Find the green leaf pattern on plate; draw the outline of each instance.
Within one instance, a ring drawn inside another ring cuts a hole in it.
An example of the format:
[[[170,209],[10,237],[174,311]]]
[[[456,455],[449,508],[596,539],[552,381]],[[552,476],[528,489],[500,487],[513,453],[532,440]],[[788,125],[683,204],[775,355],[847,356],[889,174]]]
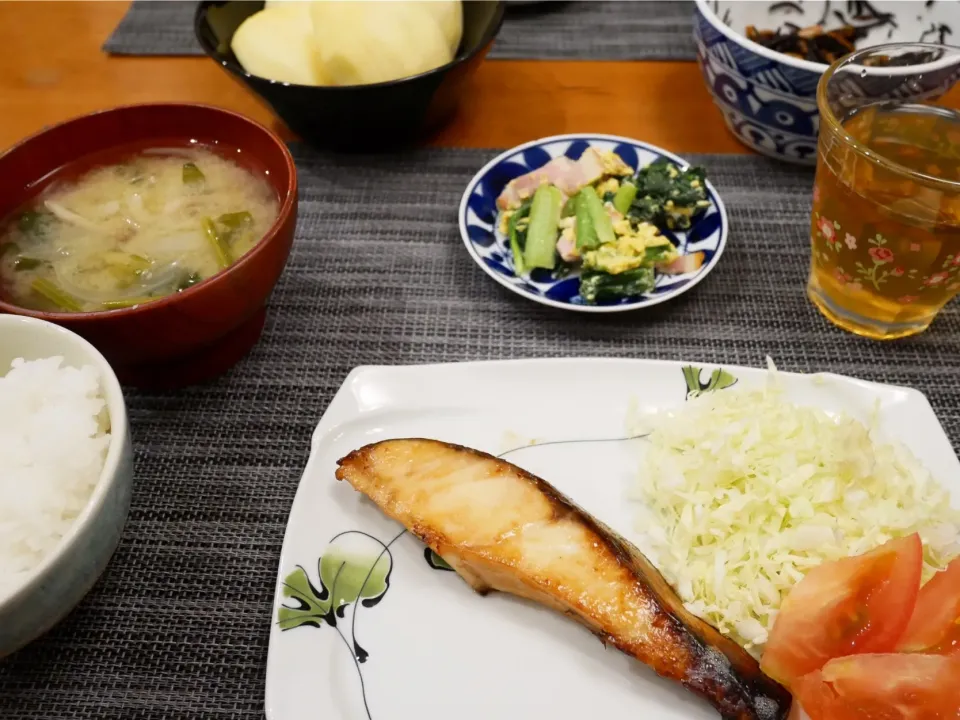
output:
[[[346,607],[359,601],[365,607],[373,607],[388,591],[392,559],[388,547],[374,537],[358,531],[350,531],[334,538],[318,561],[319,588],[313,584],[304,568],[299,566],[285,578],[282,589],[283,598],[290,600],[278,609],[278,622],[284,631],[304,625],[319,627],[322,621],[335,628],[338,617],[343,618]]]
[[[329,594],[325,590],[317,591],[311,583],[304,569],[298,566],[293,572],[288,575],[284,582],[282,591],[284,598],[294,599],[295,606],[283,605],[278,612],[278,622],[283,630],[291,629],[302,625],[320,627],[320,622],[327,619],[329,612]]]
[[[437,553],[427,546],[424,551],[424,557],[430,567],[436,570],[450,571],[454,571],[453,567]]]
[[[707,382],[703,383],[701,379],[702,369],[694,366],[683,366],[682,371],[687,390],[686,399],[693,399],[705,393],[725,389],[735,384],[738,380],[729,373],[721,368],[714,369]]]

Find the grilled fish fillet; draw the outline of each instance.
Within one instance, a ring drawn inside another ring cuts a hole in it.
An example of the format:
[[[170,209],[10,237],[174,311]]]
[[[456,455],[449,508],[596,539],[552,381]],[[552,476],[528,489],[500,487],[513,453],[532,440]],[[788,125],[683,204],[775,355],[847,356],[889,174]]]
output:
[[[668,584],[639,551],[568,500],[546,482],[509,463],[480,452],[431,440],[408,439],[386,441],[360,448],[339,461],[336,477],[347,481],[439,554],[479,593],[496,590],[527,598],[574,617],[599,637],[709,701],[725,719],[734,720],[778,720],[788,713],[791,698],[784,688],[762,674],[756,661],[735,643],[685,610]]]

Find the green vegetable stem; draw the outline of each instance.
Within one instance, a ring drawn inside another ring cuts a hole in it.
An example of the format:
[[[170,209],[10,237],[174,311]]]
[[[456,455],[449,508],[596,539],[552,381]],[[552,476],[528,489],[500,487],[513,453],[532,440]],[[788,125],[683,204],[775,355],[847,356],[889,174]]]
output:
[[[538,268],[553,269],[556,264],[556,247],[558,236],[558,230],[563,200],[563,195],[559,189],[549,184],[542,184],[534,194],[530,212],[530,219],[524,251],[524,265],[529,268]]]
[[[607,211],[594,188],[586,185],[579,193],[579,207],[583,207],[588,214],[595,233],[596,244],[600,245],[615,242],[616,239],[611,219]],[[579,235],[578,237],[578,247],[580,247]]]
[[[82,305],[77,299],[67,293],[57,285],[51,281],[45,278],[36,278],[31,285],[33,290],[48,300],[57,308],[63,310],[77,312],[82,311]]]
[[[157,299],[156,297],[150,296],[137,296],[139,297],[134,297],[117,300],[104,301],[102,304],[103,308],[108,310],[115,309],[120,309],[133,307],[147,303]]]
[[[586,250],[595,249],[600,244],[590,211],[583,197],[582,192],[575,196],[576,201],[575,220],[575,225],[576,245],[579,250]]]
[[[508,232],[509,242],[513,258],[515,273],[519,275],[526,273],[526,268],[523,256],[523,252],[526,242],[526,229],[521,229],[519,226],[522,220],[529,218],[532,200],[526,199],[509,219],[508,226]]]
[[[216,257],[219,266],[222,270],[230,265],[230,258],[229,251],[219,234],[213,220],[208,217],[204,217],[201,222],[203,230],[208,242]]]
[[[619,188],[616,193],[613,200],[613,204],[616,210],[623,215],[626,215],[635,199],[638,191],[637,185],[625,181]]]

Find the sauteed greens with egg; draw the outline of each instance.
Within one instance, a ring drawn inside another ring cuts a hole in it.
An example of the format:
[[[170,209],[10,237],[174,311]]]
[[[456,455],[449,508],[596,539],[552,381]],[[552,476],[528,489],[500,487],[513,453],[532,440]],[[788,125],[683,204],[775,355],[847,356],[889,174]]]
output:
[[[577,161],[563,156],[509,182],[498,198],[499,229],[508,239],[516,274],[521,275],[536,269],[546,269],[558,277],[580,268],[580,296],[589,304],[640,295],[654,289],[656,273],[677,274],[696,271],[704,262],[703,252],[681,256],[671,239],[661,231],[687,231],[710,204],[706,194],[704,169],[697,167],[683,168],[667,160],[659,160],[635,171],[614,152],[588,148]]]

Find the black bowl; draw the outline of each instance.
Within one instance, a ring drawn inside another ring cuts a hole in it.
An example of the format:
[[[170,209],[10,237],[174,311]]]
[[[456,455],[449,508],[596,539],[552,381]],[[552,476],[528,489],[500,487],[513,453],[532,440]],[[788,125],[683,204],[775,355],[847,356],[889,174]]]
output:
[[[244,0],[207,0],[200,3],[195,14],[195,33],[205,53],[266,102],[294,133],[310,144],[327,149],[341,150],[380,149],[404,145],[422,139],[452,117],[469,79],[485,56],[502,24],[505,6],[504,1],[474,0],[463,2],[463,37],[456,56],[450,63],[418,75],[382,83],[353,86],[307,86],[274,81],[249,74],[243,68],[230,48],[233,33],[246,18],[263,8],[264,3]]]

